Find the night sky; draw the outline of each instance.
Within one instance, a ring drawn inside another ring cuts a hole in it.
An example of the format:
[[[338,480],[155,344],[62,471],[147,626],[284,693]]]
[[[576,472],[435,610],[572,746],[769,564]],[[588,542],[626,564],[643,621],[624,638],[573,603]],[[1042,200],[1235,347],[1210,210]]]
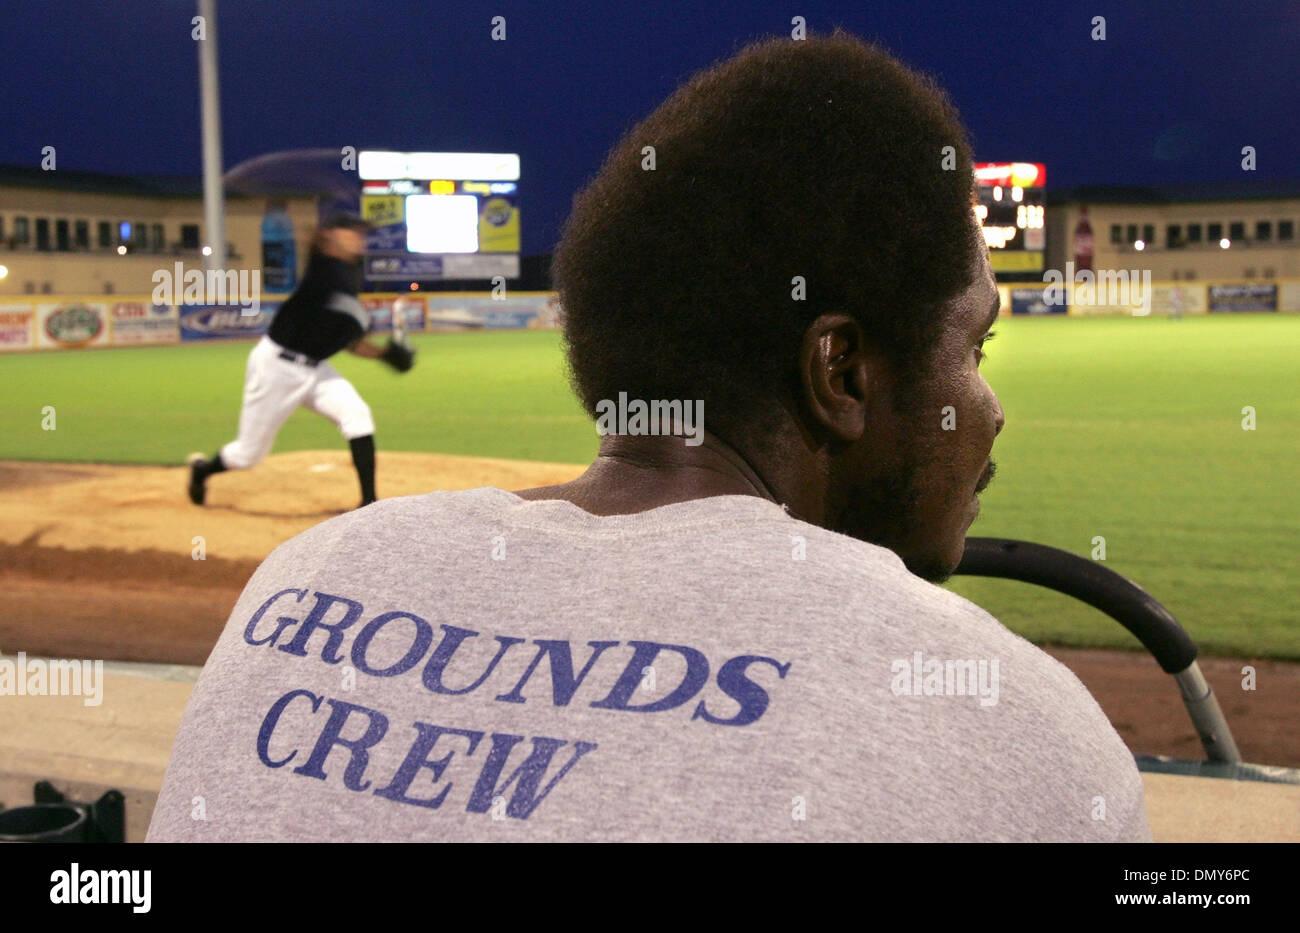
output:
[[[691,72],[729,54],[752,38],[789,33],[791,16],[803,15],[814,32],[839,26],[882,43],[911,66],[933,73],[949,89],[973,134],[977,159],[1046,162],[1049,187],[1300,178],[1300,3],[1277,0],[1100,2],[884,0],[832,3],[489,2],[217,0],[225,170],[253,156],[284,149],[340,147],[520,152],[525,255],[550,250],[574,194],[621,132],[641,118]],[[0,16],[5,131],[0,137],[0,162],[37,165],[43,145],[56,146],[59,168],[112,172],[198,174],[201,170],[197,48],[190,36],[193,0],[32,1],[7,4]],[[1242,173],[1240,151],[1245,144],[1257,147],[1258,172]],[[507,42],[490,42],[490,18],[507,18]],[[1107,41],[1091,41],[1091,19],[1106,16]]]

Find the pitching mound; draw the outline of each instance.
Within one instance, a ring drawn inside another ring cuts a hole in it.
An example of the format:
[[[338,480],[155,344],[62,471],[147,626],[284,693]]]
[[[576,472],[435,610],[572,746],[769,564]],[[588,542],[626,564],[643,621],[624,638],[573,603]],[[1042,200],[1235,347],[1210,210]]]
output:
[[[78,657],[202,664],[240,591],[258,564],[277,545],[305,529],[356,506],[361,496],[347,450],[293,452],[273,456],[253,470],[228,472],[211,478],[205,507],[192,506],[185,493],[188,468],[0,461],[0,578],[8,605],[0,620],[0,651]],[[582,472],[583,466],[383,451],[377,456],[377,487],[387,497],[490,485],[513,489],[568,481]]]

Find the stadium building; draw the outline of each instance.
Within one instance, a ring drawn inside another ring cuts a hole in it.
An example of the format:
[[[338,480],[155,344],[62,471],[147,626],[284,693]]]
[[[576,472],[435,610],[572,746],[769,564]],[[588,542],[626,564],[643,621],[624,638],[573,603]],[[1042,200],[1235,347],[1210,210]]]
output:
[[[8,271],[0,280],[0,295],[147,294],[153,289],[153,272],[179,261],[190,267],[201,266],[204,246],[202,180],[199,176],[125,176],[65,170],[44,171],[36,167],[0,166],[0,262]],[[261,269],[262,222],[267,208],[266,199],[227,192],[225,206],[228,264],[242,268]],[[308,243],[317,221],[317,198],[314,192],[287,193],[283,201],[293,225],[299,273],[305,266]]]
[[[1074,258],[1075,234],[1086,211],[1094,246],[1093,269],[1149,269],[1155,281],[1231,280],[1246,281],[1300,277],[1300,182],[1245,182],[1147,187],[1093,186],[1048,192],[1047,247],[1049,268],[1061,269]]]
[[[67,170],[45,171],[29,166],[0,165],[0,262],[5,274],[0,277],[0,295],[69,295],[148,294],[153,288],[153,273],[180,260],[187,268],[201,266],[204,246],[202,176],[118,175]],[[228,267],[252,270],[262,268],[262,224],[270,203],[266,197],[226,189],[224,206]],[[296,190],[276,185],[276,201],[283,201],[294,232],[297,273],[303,273],[324,195],[317,190]],[[549,290],[549,255],[522,257],[520,276],[511,276],[514,289]],[[483,289],[484,280],[446,277],[441,281],[421,281],[423,290]],[[270,284],[263,269],[262,281]]]

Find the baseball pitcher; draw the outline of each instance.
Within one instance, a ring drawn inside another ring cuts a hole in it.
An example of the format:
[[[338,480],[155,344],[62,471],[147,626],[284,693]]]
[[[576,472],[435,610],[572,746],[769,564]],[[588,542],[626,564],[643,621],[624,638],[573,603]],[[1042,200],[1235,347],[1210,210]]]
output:
[[[308,268],[302,282],[274,316],[268,332],[249,353],[237,438],[224,445],[210,460],[197,453],[190,456],[189,498],[197,505],[204,504],[207,478],[229,469],[249,469],[263,460],[271,449],[278,431],[300,405],[333,421],[349,444],[361,491],[361,507],[376,501],[374,423],[370,408],[351,384],[326,361],[343,348],[361,357],[381,360],[403,374],[414,366],[414,351],[405,345],[400,327],[395,323],[397,338],[382,347],[366,339],[370,318],[358,299],[367,225],[359,216],[343,214],[334,216],[322,226],[313,245]]]

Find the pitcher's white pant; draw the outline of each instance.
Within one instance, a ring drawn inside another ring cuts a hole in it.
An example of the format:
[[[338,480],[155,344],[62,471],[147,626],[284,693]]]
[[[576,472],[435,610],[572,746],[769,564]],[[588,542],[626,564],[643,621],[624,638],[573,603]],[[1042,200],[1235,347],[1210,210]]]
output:
[[[232,469],[251,468],[267,456],[280,429],[297,407],[302,406],[326,417],[338,426],[343,437],[349,440],[374,433],[375,428],[370,408],[353,386],[325,360],[314,367],[280,358],[282,347],[264,335],[248,356],[238,438],[222,447],[219,454],[224,465]]]

